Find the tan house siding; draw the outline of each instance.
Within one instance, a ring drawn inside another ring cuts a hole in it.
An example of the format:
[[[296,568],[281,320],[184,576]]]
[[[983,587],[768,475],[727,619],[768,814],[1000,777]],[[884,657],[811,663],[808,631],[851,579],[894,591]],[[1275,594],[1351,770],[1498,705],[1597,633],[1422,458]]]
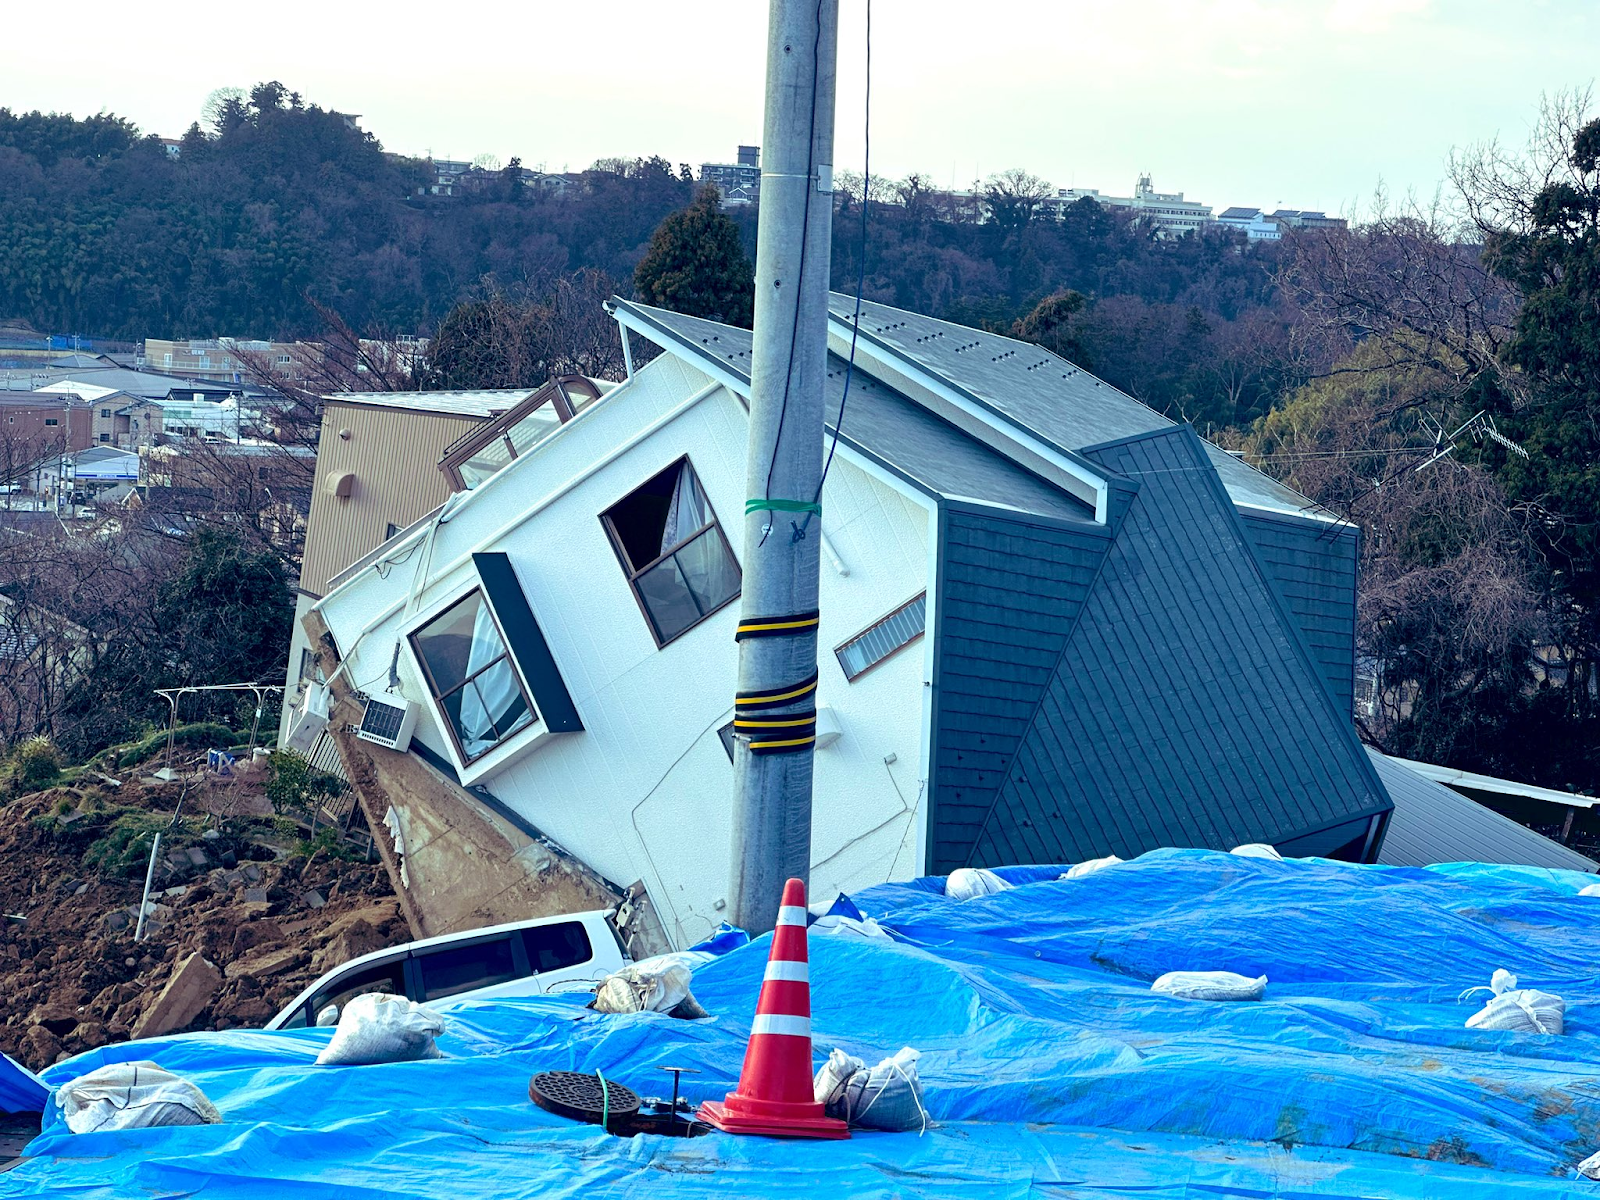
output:
[[[404,528],[444,502],[451,490],[437,463],[445,448],[484,418],[476,416],[445,414],[329,400],[323,413],[300,588],[320,597],[333,576],[386,540],[388,525]],[[354,475],[348,499],[334,494],[341,476]]]

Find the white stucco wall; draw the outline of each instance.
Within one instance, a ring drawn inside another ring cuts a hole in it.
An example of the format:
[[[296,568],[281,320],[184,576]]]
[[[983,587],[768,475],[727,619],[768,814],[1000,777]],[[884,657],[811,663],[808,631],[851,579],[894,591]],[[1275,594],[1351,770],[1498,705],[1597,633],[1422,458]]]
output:
[[[682,455],[688,454],[737,556],[741,557],[746,419],[740,399],[679,360],[664,354],[541,446],[484,485],[438,527],[429,553],[417,541],[394,552],[395,561],[337,588],[320,604],[357,685],[381,689],[405,615],[394,611],[357,642],[361,629],[405,601],[424,556],[430,561],[428,584],[409,608],[412,619],[438,605],[470,579],[472,550],[506,551],[585,725],[585,732],[550,737],[483,785],[603,875],[623,884],[642,878],[680,945],[700,939],[722,919],[727,890],[732,770],[716,730],[732,718],[738,605],[733,604],[666,647],[657,649],[598,517],[601,512]],[[922,870],[921,802],[925,798],[927,638],[848,684],[831,650],[926,587],[931,512],[913,495],[840,457],[835,461],[823,497],[824,531],[849,574],[842,576],[824,554],[819,701],[839,714],[840,741],[817,753],[811,901]],[[427,704],[417,735],[438,751],[448,743]],[[408,698],[427,698],[408,650],[399,664]],[[592,475],[570,485],[614,450],[658,422],[659,427]],[[698,392],[705,398],[670,416]]]

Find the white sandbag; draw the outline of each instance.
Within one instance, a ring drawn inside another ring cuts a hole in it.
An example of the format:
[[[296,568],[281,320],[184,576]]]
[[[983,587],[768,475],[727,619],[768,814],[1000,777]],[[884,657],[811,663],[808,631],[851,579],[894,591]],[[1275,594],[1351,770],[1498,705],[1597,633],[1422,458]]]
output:
[[[926,1129],[928,1121],[916,1065],[921,1053],[908,1046],[869,1070],[861,1059],[835,1047],[816,1074],[814,1081],[814,1099],[825,1107],[827,1115],[848,1122],[851,1126],[893,1132]]]
[[[1563,1034],[1565,1001],[1560,997],[1534,989],[1517,989],[1517,976],[1504,969],[1496,969],[1487,988],[1472,988],[1463,993],[1461,999],[1485,989],[1493,993],[1484,1007],[1470,1016],[1465,1023],[1466,1028],[1502,1031],[1533,1032],[1548,1034]]]
[[[692,963],[699,961],[697,952],[680,952],[659,956],[629,965],[607,977],[597,988],[593,1008],[602,1013],[623,1014],[647,1011],[667,1013],[689,1020],[709,1016],[693,997],[691,989]]]
[[[1115,855],[1111,855],[1089,860],[1073,865],[1064,873],[1058,876],[1059,880],[1077,879],[1092,874],[1123,862],[1123,859]]]
[[[317,1065],[363,1065],[402,1062],[443,1057],[433,1041],[445,1028],[445,1018],[436,1012],[396,994],[366,993],[355,997],[343,1006],[333,1038],[317,1057]]]
[[[149,1062],[107,1064],[58,1088],[54,1097],[70,1130],[75,1133],[220,1123],[221,1114],[197,1086]]]
[[[1578,895],[1583,896],[1600,896],[1600,883],[1585,886],[1579,891]]]
[[[1593,1180],[1600,1180],[1600,1151],[1577,1164],[1577,1170],[1583,1177]]]
[[[828,934],[836,936],[858,937],[871,940],[892,940],[891,935],[873,918],[853,918],[838,914],[832,914],[818,918],[808,927],[808,934]]]
[[[954,871],[948,876],[945,887],[946,896],[960,901],[977,897],[991,895],[1007,890],[1013,886],[988,869],[961,868]]]
[[[1264,975],[1253,979],[1236,973],[1224,971],[1204,972],[1179,972],[1165,973],[1150,985],[1153,992],[1178,998],[1214,1001],[1259,1001],[1269,980]]]
[[[1237,856],[1282,861],[1282,856],[1272,845],[1259,843],[1251,843],[1238,846],[1231,850],[1231,854]]]
[[[845,1094],[848,1083],[855,1074],[866,1071],[866,1064],[861,1058],[851,1055],[840,1049],[834,1048],[817,1072],[814,1081],[814,1098],[817,1103],[824,1105],[828,1115],[841,1119],[845,1118]]]
[[[926,1129],[928,1122],[916,1066],[920,1053],[909,1047],[904,1047],[894,1055],[883,1060],[869,1071],[856,1071],[845,1086],[846,1120],[853,1126],[892,1132]]]

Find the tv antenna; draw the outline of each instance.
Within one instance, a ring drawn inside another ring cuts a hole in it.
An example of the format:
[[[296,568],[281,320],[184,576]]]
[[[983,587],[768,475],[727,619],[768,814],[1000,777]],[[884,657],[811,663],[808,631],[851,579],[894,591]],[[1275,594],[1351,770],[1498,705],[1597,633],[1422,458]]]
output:
[[[1474,442],[1481,443],[1487,438],[1503,446],[1513,453],[1525,459],[1530,457],[1529,452],[1521,445],[1499,432],[1492,417],[1485,411],[1481,410],[1452,432],[1447,433],[1442,420],[1437,421],[1426,415],[1422,416],[1424,423],[1434,431],[1435,439],[1431,454],[1414,469],[1422,471],[1453,452],[1459,442],[1464,438],[1470,437]]]

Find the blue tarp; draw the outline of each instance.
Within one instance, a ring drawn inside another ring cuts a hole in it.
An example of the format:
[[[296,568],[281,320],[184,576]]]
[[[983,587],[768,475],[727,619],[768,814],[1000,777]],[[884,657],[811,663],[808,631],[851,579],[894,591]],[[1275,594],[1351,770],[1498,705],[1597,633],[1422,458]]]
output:
[[[197,1082],[225,1114],[222,1126],[72,1136],[51,1112],[26,1161],[0,1177],[0,1196],[429,1197],[759,1196],[944,1197],[1600,1197],[1600,1185],[1577,1180],[1572,1165],[1600,1147],[1600,900],[1575,895],[1593,877],[1501,867],[1385,868],[1165,850],[1075,881],[1055,881],[1058,868],[1001,871],[1022,885],[993,897],[950,902],[934,880],[873,888],[851,900],[895,935],[894,942],[811,935],[815,1054],[835,1044],[872,1059],[915,1045],[934,1127],[925,1134],[861,1134],[840,1144],[729,1137],[617,1139],[541,1112],[526,1100],[527,1079],[541,1069],[599,1070],[648,1094],[671,1086],[662,1064],[699,1068],[684,1084],[692,1098],[719,1097],[735,1082],[769,940],[736,949],[696,971],[695,994],[718,1017],[702,1022],[594,1014],[569,995],[462,1005],[435,1061],[344,1069],[312,1065],[330,1030],[200,1034],[104,1048],[49,1069],[53,1086],[108,1060],[150,1059]],[[1500,966],[1567,1000],[1567,1034],[1554,1036],[1471,1031],[1462,1022],[1480,1001],[1456,999]],[[1225,969],[1270,977],[1264,1003],[1231,1005],[1178,1001],[1149,993],[1149,980],[1171,969]]]
[[[49,1095],[48,1089],[36,1075],[5,1055],[0,1054],[0,1113],[32,1113],[41,1111]]]

